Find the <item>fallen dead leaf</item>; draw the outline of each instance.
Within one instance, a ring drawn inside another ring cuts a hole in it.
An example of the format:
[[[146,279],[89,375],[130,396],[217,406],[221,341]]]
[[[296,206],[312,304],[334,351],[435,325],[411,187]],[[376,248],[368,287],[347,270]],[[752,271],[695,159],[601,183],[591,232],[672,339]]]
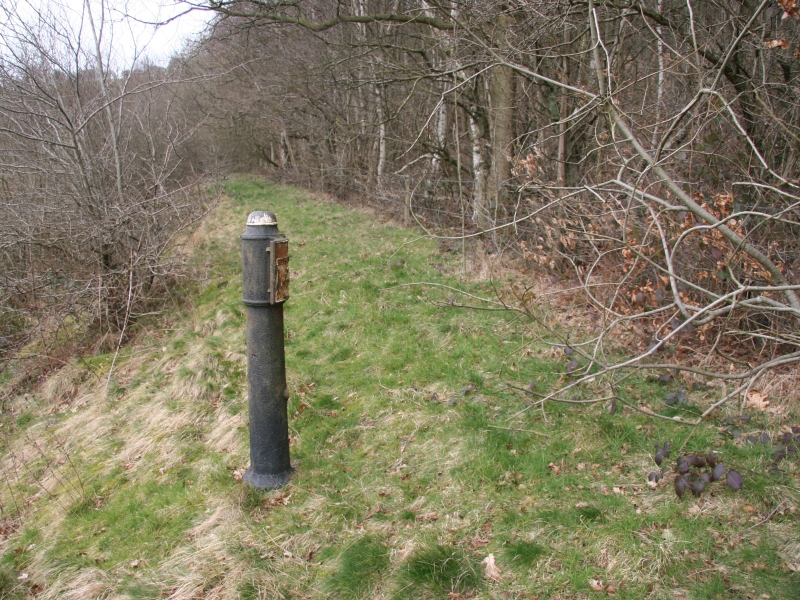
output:
[[[311,562],[313,560],[314,556],[321,546],[317,543],[313,548],[309,550],[309,551],[304,557],[304,558],[307,562]]]
[[[793,18],[800,18],[800,12],[798,9],[797,0],[777,0],[778,3],[784,11],[782,19]]]
[[[757,390],[751,390],[747,395],[745,406],[757,409],[762,411],[766,410],[770,403],[771,402],[765,399],[769,396]]]
[[[604,548],[601,553],[596,562],[597,566],[601,568],[605,569],[609,566],[610,562],[610,558],[608,550]]]
[[[616,590],[611,584],[607,584],[603,581],[598,579],[589,579],[589,584],[593,591],[602,591],[607,593],[609,595],[614,597]]]
[[[290,503],[290,499],[293,493],[288,494],[288,495],[283,492],[281,492],[270,498],[264,503],[261,505],[265,508],[272,506],[285,506]]]
[[[491,552],[482,562],[484,569],[486,577],[495,581],[499,581],[501,573],[501,570],[497,567],[494,556]]]
[[[486,546],[489,544],[490,540],[477,535],[470,543],[473,549],[477,549],[477,548]]]
[[[766,410],[766,412],[771,414],[780,415],[784,414],[785,410],[784,406],[778,405],[770,405]]]

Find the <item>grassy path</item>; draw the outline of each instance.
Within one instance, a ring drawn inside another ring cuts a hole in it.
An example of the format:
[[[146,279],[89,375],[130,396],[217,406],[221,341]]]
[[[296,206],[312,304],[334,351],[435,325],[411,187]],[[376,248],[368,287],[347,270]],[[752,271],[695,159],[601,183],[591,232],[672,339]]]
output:
[[[680,447],[690,430],[628,414],[607,415],[601,405],[583,408],[559,405],[507,422],[527,401],[507,383],[523,387],[536,378],[541,390],[556,383],[564,363],[532,342],[525,325],[511,314],[437,307],[433,301],[448,301],[449,289],[407,285],[426,281],[491,297],[490,283],[458,281],[459,259],[426,241],[409,244],[416,233],[379,224],[372,216],[310,199],[299,191],[239,178],[227,186],[228,196],[192,239],[192,259],[207,280],[175,292],[180,308],[142,329],[117,362],[106,397],[104,391],[112,356],[101,356],[62,369],[33,397],[19,398],[5,424],[3,552],[0,597],[83,598],[593,598],[800,598],[800,532],[797,515],[797,456],[782,463],[783,475],[764,475],[771,448],[737,444],[710,428],[693,434],[686,451],[716,451],[745,473],[745,489],[738,493],[719,485],[701,498],[677,500],[668,482],[652,491],[646,484],[654,442],[669,440]],[[237,479],[248,462],[246,373],[239,239],[248,212],[272,209],[290,241],[292,280],[286,315],[292,458],[298,472],[287,489],[263,494],[245,489]],[[489,579],[482,564],[491,555],[500,573]],[[643,384],[632,392],[657,393]]]

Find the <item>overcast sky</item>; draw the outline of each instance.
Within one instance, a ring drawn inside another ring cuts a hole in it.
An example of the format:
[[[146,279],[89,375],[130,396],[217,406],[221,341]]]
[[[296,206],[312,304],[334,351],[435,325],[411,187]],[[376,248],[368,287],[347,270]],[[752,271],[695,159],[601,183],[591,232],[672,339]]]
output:
[[[110,40],[106,32],[106,41],[110,43],[104,50],[110,50],[113,58],[120,66],[129,65],[136,53],[144,50],[144,54],[158,64],[165,64],[171,55],[181,50],[186,42],[203,31],[212,15],[204,11],[196,11],[177,17],[186,10],[186,6],[172,0],[90,0],[95,23],[99,23],[102,2],[106,7],[106,23],[111,22],[113,35]],[[84,7],[84,0],[63,0],[78,23]],[[167,23],[157,27],[156,23]]]

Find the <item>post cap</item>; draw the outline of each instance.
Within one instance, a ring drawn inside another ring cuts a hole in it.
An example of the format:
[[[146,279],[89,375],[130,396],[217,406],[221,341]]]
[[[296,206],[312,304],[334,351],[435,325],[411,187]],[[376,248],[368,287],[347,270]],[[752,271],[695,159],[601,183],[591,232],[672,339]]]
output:
[[[249,214],[246,224],[248,226],[264,226],[277,225],[277,219],[275,214],[267,211],[254,211]]]

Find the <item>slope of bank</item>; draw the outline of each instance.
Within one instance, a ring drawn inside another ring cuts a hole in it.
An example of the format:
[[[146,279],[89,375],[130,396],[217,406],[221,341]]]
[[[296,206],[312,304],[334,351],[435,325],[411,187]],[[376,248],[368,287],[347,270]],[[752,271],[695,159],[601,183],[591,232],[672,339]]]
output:
[[[491,298],[493,282],[459,280],[460,260],[409,230],[380,224],[372,215],[315,200],[305,192],[240,178],[227,185],[227,197],[192,237],[192,259],[203,280],[175,291],[176,307],[139,331],[111,368],[111,354],[74,362],[51,377],[36,393],[15,399],[4,422],[1,597],[82,598],[584,598],[611,595],[622,598],[796,597],[800,588],[797,507],[797,453],[782,462],[780,474],[765,473],[773,449],[769,444],[745,445],[713,428],[691,430],[634,413],[608,415],[601,405],[538,407],[511,421],[507,419],[528,406],[530,396],[521,391],[533,380],[541,391],[563,379],[564,366],[513,313],[453,308],[458,290]],[[285,314],[292,461],[297,471],[290,485],[277,492],[257,493],[241,486],[241,473],[248,465],[247,398],[239,235],[250,210],[273,210],[290,242],[292,282]],[[745,474],[745,487],[737,493],[716,482],[702,497],[677,499],[666,479],[652,490],[645,478],[654,469],[652,444],[669,440],[689,453],[715,451]],[[641,382],[640,393],[655,393],[653,385]],[[753,418],[741,428],[758,428]]]

